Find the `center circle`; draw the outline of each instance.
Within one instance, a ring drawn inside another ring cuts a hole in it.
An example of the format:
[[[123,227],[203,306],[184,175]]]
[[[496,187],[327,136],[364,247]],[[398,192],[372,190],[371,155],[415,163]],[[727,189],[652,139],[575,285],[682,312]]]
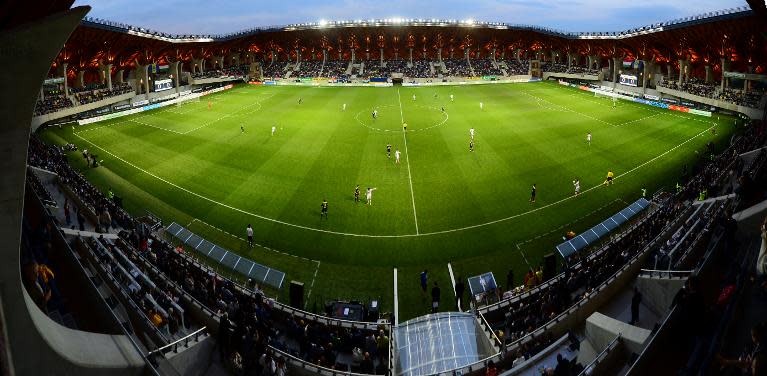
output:
[[[380,132],[401,132],[403,129],[401,109],[399,105],[380,105],[367,110],[362,110],[356,113],[355,118],[358,124],[369,129]],[[409,120],[406,115],[404,121],[407,125],[407,132],[415,132],[428,130],[445,124],[449,118],[448,113],[440,108],[434,106],[416,105],[410,105],[421,109],[420,119],[415,119]],[[376,111],[376,117],[372,116],[374,111]]]

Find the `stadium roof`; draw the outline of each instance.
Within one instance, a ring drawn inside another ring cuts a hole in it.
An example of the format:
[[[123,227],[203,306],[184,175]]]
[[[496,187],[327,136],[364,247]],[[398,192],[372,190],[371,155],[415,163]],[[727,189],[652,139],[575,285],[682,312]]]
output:
[[[338,28],[379,27],[402,27],[425,26],[477,28],[504,30],[514,29],[534,31],[570,39],[619,39],[630,38],[638,35],[649,34],[680,27],[747,16],[753,13],[748,7],[737,7],[685,17],[620,31],[592,31],[576,32],[560,30],[532,25],[477,21],[470,19],[463,20],[391,18],[383,19],[327,21],[256,27],[235,32],[217,35],[186,35],[172,34],[137,26],[102,19],[86,17],[82,22],[83,26],[95,27],[175,43],[208,42],[225,41],[244,37],[265,32],[332,29]]]
[[[470,313],[450,312],[442,312],[413,319],[403,323],[396,327],[396,341],[395,345],[396,375],[416,376],[437,374],[466,366],[483,360],[495,354],[490,341],[479,326],[474,316]]]

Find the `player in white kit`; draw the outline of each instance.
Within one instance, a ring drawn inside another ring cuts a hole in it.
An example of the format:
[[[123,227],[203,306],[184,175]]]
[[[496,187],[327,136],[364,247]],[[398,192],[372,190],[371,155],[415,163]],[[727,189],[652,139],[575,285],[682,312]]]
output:
[[[400,163],[400,156],[401,154],[399,150],[397,149],[395,152],[395,163],[398,164]]]
[[[580,191],[580,182],[577,176],[573,182],[574,188],[574,195],[579,195]]]
[[[592,136],[590,132],[588,134],[587,132],[586,140],[589,146],[591,145]]]
[[[451,102],[454,101],[454,97],[453,94],[450,94],[450,98]]]
[[[413,94],[412,99],[414,102],[416,100],[416,96],[417,95]]]
[[[480,106],[480,110],[483,110],[483,102],[480,102],[479,105]]]
[[[271,134],[273,137],[276,131],[276,126],[272,126],[271,130]]]
[[[342,111],[346,111],[346,104],[345,102],[342,106]]]
[[[368,205],[372,205],[372,192],[378,188],[372,188],[368,187],[366,191],[366,202]]]
[[[470,137],[472,141],[474,140],[474,136],[475,132],[473,126],[472,129],[471,127],[469,131],[470,133]]]

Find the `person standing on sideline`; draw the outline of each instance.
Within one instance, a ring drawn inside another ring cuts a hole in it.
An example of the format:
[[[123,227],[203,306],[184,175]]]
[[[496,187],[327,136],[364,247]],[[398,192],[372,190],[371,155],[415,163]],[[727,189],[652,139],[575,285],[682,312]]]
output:
[[[532,186],[531,190],[531,194],[530,201],[531,203],[535,203],[536,199],[536,185],[535,182]]]
[[[327,219],[328,213],[328,203],[326,199],[323,199],[323,201],[321,204],[321,220],[323,216]]]
[[[246,231],[248,242],[249,247],[252,248],[253,246],[253,229],[251,225],[252,224],[248,224],[246,228]]]
[[[465,289],[465,285],[464,284],[461,276],[459,276],[457,281],[456,282],[455,286],[456,304],[456,309],[460,311],[462,310],[462,305],[463,301],[462,298],[464,294]]]
[[[638,323],[639,317],[639,306],[642,299],[642,295],[636,285],[634,288],[634,292],[631,303],[631,319],[629,323],[630,325],[634,325]]]
[[[428,279],[428,273],[427,269],[424,269],[424,271],[420,273],[420,283],[422,291],[422,295],[426,293],[428,284],[427,285]]]
[[[434,287],[433,287],[431,292],[432,298],[432,313],[437,313],[439,309],[440,295],[440,289],[438,286],[437,281],[434,281]]]

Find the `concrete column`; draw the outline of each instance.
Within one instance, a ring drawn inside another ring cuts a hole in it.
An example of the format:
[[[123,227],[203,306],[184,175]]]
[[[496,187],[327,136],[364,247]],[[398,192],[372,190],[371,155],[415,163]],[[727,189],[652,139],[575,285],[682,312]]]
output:
[[[379,50],[380,63],[382,67],[384,64],[384,50],[385,49],[381,48]]]
[[[107,64],[105,67],[105,72],[104,70],[107,86],[109,90],[112,90],[113,85],[112,84],[111,70],[112,71],[113,64]]]
[[[496,60],[496,48],[492,48],[491,51],[491,59],[494,63]]]
[[[64,78],[63,86],[64,88],[64,94],[67,99],[69,96],[67,71],[68,63],[64,62],[60,64],[60,76]]]
[[[712,68],[710,65],[706,65],[705,68],[705,82],[708,83],[712,82]]]
[[[76,87],[80,88],[84,88],[85,87],[84,80],[84,75],[85,71],[83,70],[79,70],[77,73],[77,78]]]
[[[454,55],[454,49],[451,49],[449,52],[449,58],[452,59],[453,59]]]
[[[613,77],[614,70],[613,63],[613,59],[609,58],[608,59],[608,69],[609,81],[613,81],[612,77]]]
[[[723,92],[727,85],[727,80],[724,73],[729,69],[729,61],[725,58],[721,58],[722,66],[721,88],[720,88]]]
[[[569,70],[571,67],[572,59],[572,55],[571,53],[567,53],[567,69]]]
[[[438,48],[437,50],[438,60],[440,63],[442,60],[442,48]]]
[[[521,64],[522,63],[521,58],[521,49],[517,48],[514,53],[515,58],[517,61],[517,62]]]
[[[652,62],[645,62],[643,66],[642,79],[642,93],[645,94],[646,92],[648,81],[651,79],[650,74],[652,66]]]
[[[355,54],[355,50],[353,49],[351,49],[351,63],[353,64],[355,60],[356,56]]]
[[[180,82],[181,68],[182,64],[178,61],[177,61],[170,63],[170,71],[173,76],[174,85],[177,93],[180,92]]]
[[[613,83],[617,83],[619,80],[620,68],[621,66],[622,58],[618,57],[613,57],[613,68],[614,70]]]
[[[411,66],[413,63],[413,49],[411,48],[409,48],[409,59]]]
[[[679,67],[679,71],[678,84],[681,85],[682,85],[684,76],[685,68],[685,60],[681,59],[678,59]]]
[[[689,80],[691,75],[692,71],[691,61],[688,59],[686,59],[685,64],[685,82]]]
[[[120,84],[124,83],[124,70],[120,69],[121,70],[118,70],[115,76],[115,79],[118,84]]]
[[[301,53],[300,49],[295,49],[297,58],[296,59],[296,63],[300,63],[301,61]]]
[[[505,54],[506,50],[505,48],[501,50],[501,59],[504,60],[505,60]]]

